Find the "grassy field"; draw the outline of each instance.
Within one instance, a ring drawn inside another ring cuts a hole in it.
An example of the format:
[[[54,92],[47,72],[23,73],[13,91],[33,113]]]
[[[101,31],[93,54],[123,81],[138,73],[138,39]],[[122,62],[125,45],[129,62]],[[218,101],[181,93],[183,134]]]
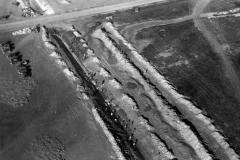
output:
[[[240,63],[239,65],[240,59],[239,53],[240,49],[240,46],[239,48],[240,43],[239,39],[240,37],[240,33],[237,28],[240,27],[240,18],[231,17],[227,17],[225,18],[221,18],[209,20],[207,20],[206,18],[205,23],[210,31],[213,33],[216,38],[222,45],[226,50],[227,55],[232,62],[233,67],[235,70],[237,75],[240,76]]]
[[[13,7],[12,2],[16,2],[13,0],[4,1],[6,0],[0,0],[0,18],[7,15],[11,12],[11,14],[9,18],[7,19],[10,20],[16,20],[20,18],[21,18],[22,13],[23,13],[20,6],[16,7],[18,6],[14,6]],[[5,20],[0,20],[0,23],[4,23]]]
[[[143,40],[150,40],[153,42],[146,47],[145,47],[141,53],[147,59],[162,73],[167,77],[172,84],[176,87],[178,91],[186,96],[198,106],[204,110],[208,115],[208,116],[214,120],[215,125],[224,131],[224,133],[228,138],[231,144],[239,150],[240,139],[236,136],[240,134],[240,127],[238,127],[239,121],[238,113],[239,113],[237,100],[235,99],[230,85],[224,74],[221,62],[219,58],[203,36],[194,26],[193,21],[187,21],[182,23],[159,26],[143,29],[136,35],[136,41]]]
[[[209,20],[205,20],[205,22],[209,28],[215,36],[221,43],[224,46],[228,49],[228,54],[229,58],[233,61],[235,68],[236,69],[239,76],[240,76],[240,71],[239,73],[240,68],[239,61],[240,57],[239,56],[240,47],[240,42],[239,37],[240,39],[240,33],[238,29],[240,26],[240,18],[231,17],[227,17],[225,18],[221,18]]]
[[[113,16],[114,20],[112,21],[119,23],[120,25],[123,23],[136,23],[142,21],[146,21],[150,19],[163,20],[176,18],[188,15],[191,13],[191,6],[189,1],[188,0],[184,0],[180,1],[173,0],[165,3],[155,4],[148,6],[144,7],[140,7],[139,12],[135,12],[135,11],[136,10],[132,9],[121,11],[117,11],[114,13],[109,13],[111,14],[97,16],[96,18],[104,18],[107,16]]]
[[[214,0],[212,1],[211,1],[205,9],[204,12],[217,12],[226,11],[231,9],[238,8],[240,7],[240,1],[238,0]]]
[[[47,51],[42,43],[39,35],[34,33],[27,36],[19,36],[13,37],[8,34],[1,34],[0,43],[9,39],[5,38],[7,37],[15,43],[15,51],[20,51],[23,55],[23,57],[29,59],[32,68],[33,78],[37,82],[37,86],[33,90],[28,103],[21,107],[15,108],[10,105],[1,103],[0,112],[0,159],[9,160],[16,160],[23,159],[30,160],[38,158],[60,159],[76,160],[81,159],[102,159],[106,160],[113,156],[111,146],[101,129],[96,124],[88,107],[87,103],[79,99],[75,87],[61,71],[61,70],[54,61],[49,58],[49,52]],[[0,77],[10,80],[17,80],[19,79],[18,75],[12,66],[8,64],[9,60],[8,61],[1,58]],[[50,141],[52,145],[44,145]],[[0,53],[2,57],[4,55]]]

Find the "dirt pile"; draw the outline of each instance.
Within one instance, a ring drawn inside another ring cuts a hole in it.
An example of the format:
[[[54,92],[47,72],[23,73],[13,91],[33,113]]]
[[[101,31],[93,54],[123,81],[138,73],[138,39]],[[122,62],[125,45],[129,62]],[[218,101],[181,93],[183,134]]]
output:
[[[92,112],[94,116],[94,117],[99,124],[102,128],[105,134],[109,140],[112,145],[113,149],[115,152],[118,158],[118,160],[126,160],[126,159],[117,143],[110,131],[108,129],[106,125],[98,113],[98,111],[94,108],[93,107]]]

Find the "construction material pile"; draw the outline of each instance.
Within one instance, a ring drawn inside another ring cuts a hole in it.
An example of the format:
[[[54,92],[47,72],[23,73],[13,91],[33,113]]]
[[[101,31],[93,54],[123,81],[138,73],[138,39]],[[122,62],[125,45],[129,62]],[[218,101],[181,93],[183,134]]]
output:
[[[27,17],[25,18],[30,17],[36,17],[36,14],[31,7],[25,7],[27,8],[23,8],[22,10],[24,13],[23,12],[22,17]]]

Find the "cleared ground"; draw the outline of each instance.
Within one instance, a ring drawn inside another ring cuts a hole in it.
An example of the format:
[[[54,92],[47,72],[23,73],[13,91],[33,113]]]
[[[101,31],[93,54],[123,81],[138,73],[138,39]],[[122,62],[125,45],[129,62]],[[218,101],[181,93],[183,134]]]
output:
[[[81,158],[90,159],[116,159],[114,152],[122,152],[125,157],[143,157],[147,159],[172,159],[176,157],[180,160],[215,159],[227,160],[239,158],[231,148],[239,150],[239,116],[237,107],[239,103],[239,76],[235,69],[237,65],[238,37],[234,28],[235,21],[229,18],[227,23],[223,20],[209,21],[200,15],[211,0],[198,1],[194,10],[191,1],[172,1],[153,6],[141,7],[136,13],[134,9],[103,15],[97,15],[92,18],[86,18],[75,20],[69,20],[68,23],[74,23],[75,29],[63,23],[52,24],[51,34],[55,34],[54,39],[50,44],[57,44],[60,60],[62,67],[56,64],[54,60],[48,57],[49,51],[45,50],[40,37],[34,33],[27,36],[18,36],[12,40],[17,43],[15,51],[21,51],[28,60],[29,58],[34,71],[33,78],[39,83],[33,90],[29,103],[21,108],[15,108],[5,103],[2,112],[4,118],[0,119],[3,130],[0,155],[5,159],[15,159],[19,157],[31,160],[36,157],[48,159],[77,159]],[[31,19],[28,24],[23,21],[0,26],[4,30],[15,28],[14,24],[25,26],[36,23],[40,20],[47,20],[42,23],[79,17],[79,14],[90,15],[90,10],[97,14],[115,10],[114,6],[120,9],[126,8],[128,4],[134,5],[134,3],[125,3],[124,5],[118,5],[96,8],[78,12]],[[102,131],[95,123],[90,110],[91,106],[79,96],[76,89],[87,95],[93,95],[88,102],[94,102],[97,111],[105,122],[105,126],[114,137],[115,142],[122,150],[116,151],[116,146],[110,145]],[[61,71],[65,65],[71,66],[74,71],[84,69],[86,73],[85,83],[76,86],[77,82],[69,81]],[[113,26],[118,26],[127,39],[136,47],[137,51],[123,38]],[[114,24],[100,22],[107,21],[105,17],[113,15]],[[69,55],[75,55],[79,58],[76,62],[72,61]],[[217,31],[225,31],[224,35],[217,34]],[[87,87],[90,83],[95,86],[90,89]],[[231,43],[223,45],[222,41]],[[216,31],[209,26],[217,27]],[[7,63],[3,56],[3,64]],[[68,62],[67,57],[71,60],[72,64]],[[99,98],[100,94],[106,101]],[[16,114],[16,119],[10,118]],[[228,138],[225,143],[224,135]],[[27,47],[27,45],[34,46],[33,48]],[[100,92],[95,92],[95,87]],[[9,36],[6,32],[3,36]],[[16,151],[11,148],[18,148]],[[11,69],[11,65],[7,67]]]

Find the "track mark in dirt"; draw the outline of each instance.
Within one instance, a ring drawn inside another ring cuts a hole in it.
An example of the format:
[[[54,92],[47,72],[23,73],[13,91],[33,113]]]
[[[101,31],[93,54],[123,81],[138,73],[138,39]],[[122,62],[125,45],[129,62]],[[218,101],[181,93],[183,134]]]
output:
[[[191,15],[187,16],[174,19],[168,20],[162,20],[148,21],[135,24],[129,25],[122,29],[121,34],[125,37],[135,45],[136,41],[135,40],[135,36],[139,30],[140,31],[141,29],[148,28],[154,26],[165,25],[169,24],[178,23],[185,21],[190,20],[194,18],[194,16]]]

